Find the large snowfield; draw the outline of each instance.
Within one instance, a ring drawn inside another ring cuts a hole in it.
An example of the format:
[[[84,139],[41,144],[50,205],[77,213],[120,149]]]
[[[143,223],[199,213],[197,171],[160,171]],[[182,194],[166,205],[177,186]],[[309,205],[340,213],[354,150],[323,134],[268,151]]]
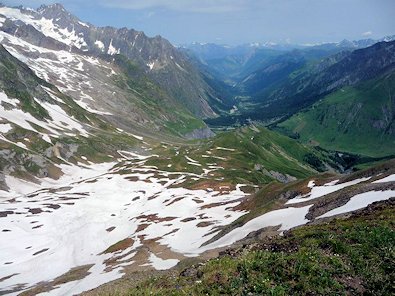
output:
[[[64,174],[59,180],[42,179],[40,184],[31,183],[9,176],[5,178],[10,190],[0,192],[0,242],[0,291],[4,292],[19,288],[26,289],[44,281],[51,281],[76,267],[89,266],[89,274],[81,279],[57,286],[48,293],[52,295],[70,295],[88,290],[123,276],[123,267],[134,265],[161,270],[175,266],[181,258],[198,255],[207,250],[227,246],[245,237],[251,232],[270,226],[279,226],[279,232],[310,222],[306,216],[312,204],[301,207],[287,207],[269,212],[249,221],[208,245],[201,246],[216,234],[217,227],[229,224],[247,212],[233,210],[246,195],[241,189],[242,185],[229,192],[218,192],[210,190],[188,190],[176,185],[186,177],[185,173],[159,171],[153,167],[146,166],[145,162],[151,157],[141,156],[132,153],[120,152],[121,155],[132,155],[134,159],[120,158],[117,162],[100,164],[58,165]],[[327,217],[362,208],[375,201],[388,199],[395,196],[395,191],[378,191],[356,195],[348,203],[321,216]],[[318,199],[327,193],[370,179],[366,178],[336,185],[337,181],[315,187],[313,180],[309,184],[311,192],[308,196],[294,198],[289,203],[293,205],[305,200]],[[138,250],[153,242],[157,246],[150,249],[147,257],[142,260],[137,254]],[[129,238],[129,245],[111,252],[105,252],[110,246]],[[392,180],[392,175],[382,181]]]
[[[121,166],[113,167],[117,163],[93,164],[84,167],[80,166],[66,165],[60,166],[64,174],[59,180],[44,179],[41,184],[29,183],[10,176],[5,179],[10,188],[9,192],[0,192],[0,219],[1,223],[0,236],[0,279],[8,278],[0,282],[0,290],[4,291],[11,290],[20,285],[32,286],[43,281],[49,281],[65,273],[74,267],[93,264],[90,275],[79,281],[67,284],[51,292],[56,295],[71,294],[81,292],[122,276],[122,266],[132,264],[136,250],[148,240],[154,239],[158,244],[170,248],[172,252],[188,256],[196,256],[204,250],[199,247],[214,235],[206,235],[216,227],[228,224],[245,213],[231,210],[232,206],[236,206],[245,195],[238,186],[236,190],[223,194],[213,191],[169,188],[186,176],[180,173],[161,172],[143,165],[145,161],[138,160],[133,162],[124,159]],[[150,265],[158,269],[167,269],[178,263],[178,258],[160,258],[161,254],[151,254],[150,259],[140,265]],[[115,253],[102,254],[107,248],[126,238],[134,240],[131,246]],[[116,264],[104,264],[113,255],[119,259]],[[200,222],[206,222],[211,226],[199,227]]]

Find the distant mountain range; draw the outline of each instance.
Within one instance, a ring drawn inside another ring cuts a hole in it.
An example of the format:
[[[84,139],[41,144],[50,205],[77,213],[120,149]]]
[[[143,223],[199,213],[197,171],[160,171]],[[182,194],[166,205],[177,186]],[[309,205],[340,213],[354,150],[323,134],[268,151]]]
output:
[[[308,59],[319,59],[336,53],[342,51],[349,51],[363,48],[371,46],[379,42],[389,42],[395,40],[395,35],[391,35],[377,40],[371,39],[366,39],[350,41],[345,39],[339,42],[334,42],[311,44],[297,44],[268,42],[264,43],[255,43],[233,46],[210,43],[193,43],[180,46],[179,48],[196,59],[210,70],[225,79],[230,79],[236,81],[244,80],[249,75],[263,67],[275,57],[295,52],[305,56]]]
[[[393,130],[392,100],[393,84],[392,77],[395,70],[395,42],[393,37],[386,37],[379,41],[370,39],[350,42],[346,40],[340,42],[301,47],[285,50],[268,49],[267,46],[249,45],[231,47],[208,44],[194,44],[184,50],[193,57],[203,73],[212,80],[217,80],[216,84],[226,96],[223,100],[230,106],[228,112],[223,112],[220,117],[206,120],[212,127],[223,127],[257,121],[270,124],[285,120],[296,113],[292,120],[279,124],[287,129],[278,129],[292,136],[300,137],[305,141],[330,149],[340,150],[374,156],[394,154],[393,148],[395,137]],[[334,103],[334,97],[350,100]],[[367,88],[367,85],[381,85],[382,87]],[[349,102],[353,102],[353,106],[359,106],[358,110],[350,107]],[[339,122],[347,122],[347,125],[336,126]],[[330,124],[322,118],[329,120],[329,112],[331,119]],[[298,113],[306,108],[309,112]],[[356,138],[361,144],[354,144]]]

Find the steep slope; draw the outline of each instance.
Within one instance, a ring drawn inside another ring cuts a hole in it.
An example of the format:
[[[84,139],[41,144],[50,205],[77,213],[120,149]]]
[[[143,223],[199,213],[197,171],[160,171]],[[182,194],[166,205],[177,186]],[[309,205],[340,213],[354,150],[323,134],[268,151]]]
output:
[[[371,293],[381,295],[391,294],[392,288],[390,280],[394,273],[391,249],[395,239],[394,223],[395,199],[395,179],[394,160],[384,164],[346,176],[322,175],[285,185],[270,184],[241,204],[240,208],[248,208],[252,210],[224,229],[221,235],[206,247],[226,245],[233,241],[232,247],[219,251],[219,256],[211,260],[187,261],[166,273],[149,277],[131,273],[125,278],[103,286],[83,295],[144,295],[148,294],[159,295],[167,294],[182,295],[224,294],[228,295],[255,294],[303,295],[311,293],[322,294],[356,294]],[[274,237],[279,233],[283,233],[282,237]]]
[[[361,83],[353,87],[345,87],[327,96],[307,109],[278,124],[279,128],[304,142],[309,143],[333,150],[344,151],[377,157],[378,156],[395,155],[395,100],[394,96],[395,90],[395,73],[383,75],[376,79]]]
[[[273,91],[267,97],[262,98],[267,107],[261,109],[263,117],[270,115],[272,117],[286,115],[298,110],[311,104],[327,94],[345,86],[353,86],[360,82],[375,78],[382,74],[394,71],[395,67],[395,41],[378,43],[365,49],[356,50],[338,60],[336,56],[336,62],[332,64],[325,62],[303,72],[287,81],[285,85]]]
[[[0,44],[0,144],[1,148],[0,155],[0,189],[9,190],[5,180],[5,176],[13,176],[22,180],[28,180],[32,182],[39,182],[37,179],[47,177],[56,179],[64,173],[58,165],[66,163],[82,164],[92,161],[98,162],[111,160],[118,149],[133,147],[140,141],[131,135],[116,128],[103,118],[98,111],[91,112],[81,107],[70,97],[62,93],[54,86],[36,76],[32,70],[9,53],[4,47]]]
[[[394,201],[372,205],[366,210],[359,211],[347,219],[340,219],[320,225],[305,226],[287,232],[283,237],[265,240],[224,251],[218,258],[165,274],[141,280],[120,281],[83,295],[96,295],[93,293],[102,293],[108,295],[169,295],[215,295],[220,294],[233,295],[246,294],[273,295],[338,294],[347,294],[358,295],[363,294],[388,295],[392,294],[391,279],[394,275],[392,262],[387,258],[392,256],[391,249],[394,242]],[[372,261],[376,264],[365,264]],[[365,258],[362,263],[360,257]]]
[[[187,58],[162,37],[149,38],[141,32],[124,28],[116,29],[111,27],[97,28],[90,24],[85,24],[69,13],[59,4],[45,6],[41,6],[36,12],[30,9],[1,7],[0,12],[5,18],[2,22],[1,30],[5,32],[18,37],[37,46],[41,46],[52,49],[62,49],[81,54],[98,56],[103,55],[123,55],[131,60],[143,70],[145,74],[161,86],[173,100],[186,107],[186,109],[201,117],[209,117],[215,115],[206,101],[213,96],[211,88],[205,83],[196,69],[189,63]]]
[[[251,97],[252,102],[257,95],[258,94],[264,92],[268,88],[272,87],[278,83],[286,79],[293,72],[305,66],[307,62],[310,58],[306,58],[306,54],[300,51],[296,50],[269,59],[263,63],[261,65],[259,69],[253,72],[243,79],[237,86],[240,89],[242,89],[243,93]]]

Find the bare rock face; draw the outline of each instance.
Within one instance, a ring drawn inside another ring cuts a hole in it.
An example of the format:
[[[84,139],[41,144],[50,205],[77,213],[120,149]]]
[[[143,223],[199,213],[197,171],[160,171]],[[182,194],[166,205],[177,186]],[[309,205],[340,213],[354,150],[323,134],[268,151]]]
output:
[[[207,139],[212,137],[216,135],[215,134],[211,129],[207,128],[200,128],[202,129],[197,129],[185,135],[186,138],[189,139]]]
[[[254,166],[254,170],[259,171],[261,171],[266,175],[282,183],[287,183],[292,182],[297,180],[298,179],[293,176],[291,176],[287,174],[283,174],[279,172],[271,170],[272,171],[269,171],[260,164],[255,164]]]

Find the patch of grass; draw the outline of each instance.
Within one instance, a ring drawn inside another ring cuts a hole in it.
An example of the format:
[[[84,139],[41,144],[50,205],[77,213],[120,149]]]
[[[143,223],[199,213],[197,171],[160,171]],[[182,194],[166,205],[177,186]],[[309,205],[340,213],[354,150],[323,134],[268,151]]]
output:
[[[210,139],[191,142],[179,147],[169,145],[166,149],[161,145],[155,148],[152,152],[160,157],[150,159],[146,164],[158,167],[160,170],[200,174],[206,169],[212,170],[209,174],[208,179],[201,179],[197,180],[189,179],[183,183],[183,187],[194,188],[204,188],[204,184],[211,183],[207,180],[214,180],[218,183],[235,185],[240,184],[250,184],[262,186],[276,180],[276,175],[288,176],[298,179],[303,179],[317,173],[317,166],[321,164],[321,169],[326,161],[324,152],[302,144],[285,136],[262,127],[244,127],[232,131],[222,132]],[[305,159],[309,157],[316,160],[315,167]],[[197,165],[191,164],[187,157],[196,161]]]
[[[395,275],[395,203],[379,207],[374,211],[369,211],[345,220],[334,220],[328,224],[306,226],[295,229],[282,238],[257,244],[252,248],[241,249],[227,252],[220,257],[209,261],[199,266],[193,266],[187,276],[182,273],[177,276],[167,275],[148,279],[136,285],[120,295],[354,295],[358,294],[375,295],[392,295],[394,291],[393,283]]]
[[[390,94],[395,91],[395,75],[391,74],[371,81],[365,82],[354,87],[346,87],[327,96],[309,108],[291,117],[277,126],[279,131],[298,138],[303,142],[321,146],[326,149],[341,151],[373,157],[381,157],[395,154],[395,141],[393,116],[394,108],[393,100]]]

